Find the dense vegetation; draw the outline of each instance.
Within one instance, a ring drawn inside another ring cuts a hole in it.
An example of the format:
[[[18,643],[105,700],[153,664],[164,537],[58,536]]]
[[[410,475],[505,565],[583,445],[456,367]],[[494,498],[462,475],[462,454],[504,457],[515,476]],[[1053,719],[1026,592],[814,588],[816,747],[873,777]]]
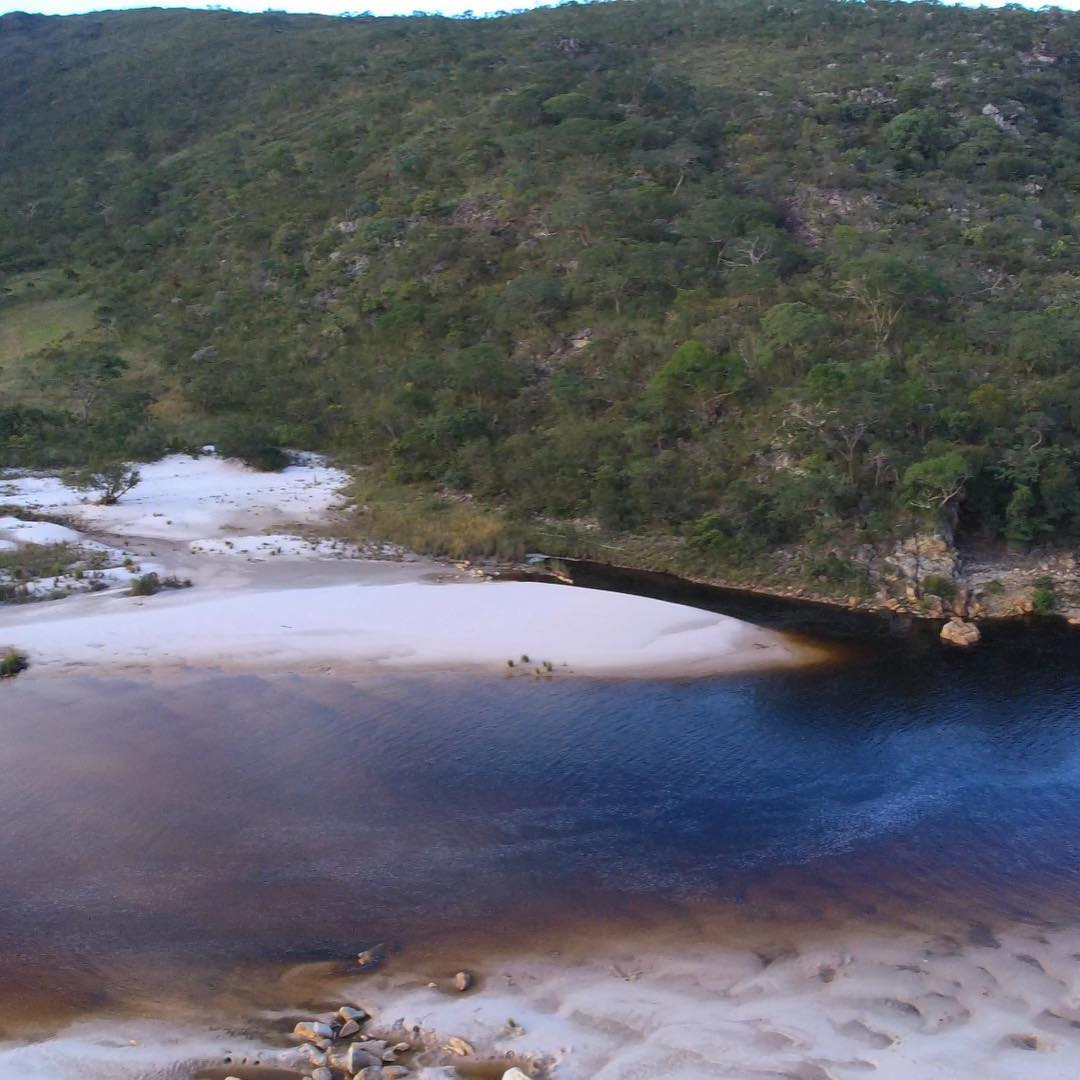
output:
[[[518,521],[569,520],[642,535],[679,536],[704,564],[724,567],[785,543],[823,550],[911,531],[918,517],[942,517],[964,537],[1022,545],[1080,535],[1080,17],[1055,10],[978,10],[924,3],[729,0],[622,0],[483,20],[345,18],[168,11],[0,18],[0,351],[0,465],[130,457],[208,441],[251,454],[279,444],[323,448],[375,466],[382,483],[471,495]],[[5,346],[4,326],[58,318],[68,319],[27,345]],[[93,319],[69,322],[90,303]]]

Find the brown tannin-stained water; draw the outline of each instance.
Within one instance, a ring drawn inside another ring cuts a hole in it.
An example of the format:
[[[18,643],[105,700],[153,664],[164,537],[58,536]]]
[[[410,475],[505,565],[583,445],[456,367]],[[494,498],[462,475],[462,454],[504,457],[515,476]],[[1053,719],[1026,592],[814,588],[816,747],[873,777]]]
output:
[[[697,933],[734,934],[739,920],[826,927],[932,917],[978,928],[1017,918],[1075,925],[1080,913],[1080,636],[1055,626],[994,628],[971,655],[945,651],[922,629],[898,634],[887,623],[835,623],[852,654],[845,666],[704,680],[612,680],[377,676],[357,686],[315,678],[198,674],[162,683],[124,678],[35,678],[32,671],[0,689],[0,1037],[32,1033],[61,1019],[124,1012],[167,1016],[261,1000],[272,1007],[311,989],[278,978],[292,964],[323,960],[331,972],[374,943],[409,961],[594,939],[684,921]]]

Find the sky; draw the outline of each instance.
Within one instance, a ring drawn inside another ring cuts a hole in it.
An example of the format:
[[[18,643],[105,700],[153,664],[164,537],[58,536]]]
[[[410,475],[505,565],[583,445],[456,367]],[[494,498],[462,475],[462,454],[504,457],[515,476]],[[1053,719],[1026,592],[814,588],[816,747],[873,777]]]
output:
[[[164,0],[115,0],[111,2],[87,0],[0,0],[0,13],[15,10],[48,14],[72,14],[98,10],[143,7],[172,7],[191,8],[222,7],[231,10],[257,12],[269,9],[294,12],[312,12],[331,15],[366,12],[378,15],[394,15],[409,14],[418,9],[433,13],[457,16],[468,9],[478,16],[504,10],[518,10],[540,6],[546,0],[272,0],[232,0],[219,4],[211,4]],[[1053,6],[1080,11],[1080,0],[1058,0]],[[984,0],[986,6],[1001,6],[1009,0]],[[1041,4],[1029,2],[1023,6],[1037,7]]]

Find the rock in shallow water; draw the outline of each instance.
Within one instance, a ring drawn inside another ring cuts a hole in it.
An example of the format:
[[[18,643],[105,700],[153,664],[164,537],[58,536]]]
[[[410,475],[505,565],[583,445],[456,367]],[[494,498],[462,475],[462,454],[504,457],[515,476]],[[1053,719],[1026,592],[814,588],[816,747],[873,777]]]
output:
[[[458,971],[454,977],[454,983],[457,990],[463,992],[467,990],[472,986],[473,980],[472,975],[466,971]]]
[[[943,626],[940,635],[942,641],[961,648],[968,648],[978,643],[981,638],[981,634],[976,624],[958,619],[953,619]]]

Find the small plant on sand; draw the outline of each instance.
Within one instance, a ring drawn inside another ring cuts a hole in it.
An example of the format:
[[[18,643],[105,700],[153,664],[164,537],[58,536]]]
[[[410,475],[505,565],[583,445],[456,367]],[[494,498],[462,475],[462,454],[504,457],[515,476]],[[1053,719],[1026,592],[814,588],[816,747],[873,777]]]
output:
[[[151,572],[140,576],[133,581],[130,591],[130,595],[135,596],[148,596],[153,595],[160,591],[161,587],[161,582],[158,573]]]
[[[141,481],[141,475],[138,470],[122,463],[114,463],[95,468],[77,471],[68,477],[74,487],[98,492],[97,504],[102,505],[116,505],[122,496],[134,488]]]
[[[151,596],[165,589],[182,589],[192,587],[192,581],[188,578],[182,579],[175,576],[160,577],[155,571],[139,576],[133,583],[128,595],[137,596]]]
[[[0,678],[11,678],[24,671],[29,667],[29,661],[26,654],[18,650],[9,648],[0,653]]]

